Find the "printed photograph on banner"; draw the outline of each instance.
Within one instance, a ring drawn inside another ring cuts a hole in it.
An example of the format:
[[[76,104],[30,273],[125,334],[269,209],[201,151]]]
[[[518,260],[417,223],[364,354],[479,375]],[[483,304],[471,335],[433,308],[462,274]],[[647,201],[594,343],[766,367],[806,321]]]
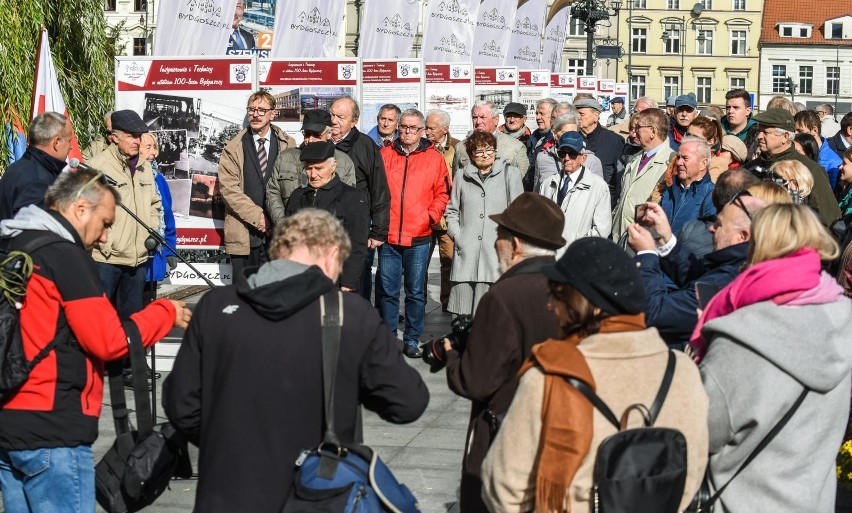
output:
[[[513,67],[505,67],[477,66],[474,70],[474,101],[492,101],[500,111],[500,124],[504,123],[502,112],[506,105],[513,101],[518,101],[518,69]]]
[[[410,108],[414,108],[423,111],[423,87],[424,67],[420,60],[401,60],[362,61],[361,76],[361,114],[359,122],[359,131],[368,132],[375,125],[381,106],[387,104],[395,104],[403,111]]]
[[[272,46],[272,38],[274,22],[275,2],[257,2],[241,0],[236,0],[236,9],[232,25],[232,29],[225,55],[237,56],[256,55],[262,58],[268,57]]]
[[[542,99],[550,96],[550,71],[541,69],[543,70],[520,70],[518,74],[519,82],[519,91],[518,102],[524,104],[527,108],[528,113],[535,113],[535,106],[538,101]],[[534,130],[538,128],[534,115],[528,115],[526,125],[530,130]]]
[[[196,104],[196,98],[152,93],[145,93],[145,103],[142,118],[152,131],[159,130],[185,129],[189,137],[197,137],[199,132],[199,111]]]
[[[199,174],[193,174],[191,182],[192,182],[190,199],[189,214],[193,216],[211,219],[224,219],[225,209],[225,204],[220,191],[218,181],[215,176]]]
[[[297,122],[301,120],[301,96],[299,88],[273,93],[276,102],[275,115],[273,119],[274,122]]]
[[[424,112],[434,109],[444,110],[450,117],[450,132],[456,134],[467,134],[471,129],[471,121],[470,110],[472,106],[473,90],[473,69],[471,63],[447,64],[430,64],[425,64],[425,101]]]
[[[189,165],[188,148],[188,136],[186,130],[160,130],[151,132],[157,141],[159,153],[156,159],[160,173],[167,179],[174,179],[177,165],[187,169]]]

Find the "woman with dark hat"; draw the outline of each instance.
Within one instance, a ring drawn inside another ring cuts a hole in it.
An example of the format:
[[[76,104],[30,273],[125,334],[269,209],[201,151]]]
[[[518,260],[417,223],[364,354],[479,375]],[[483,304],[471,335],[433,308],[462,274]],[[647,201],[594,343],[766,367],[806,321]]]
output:
[[[592,476],[598,445],[617,431],[564,377],[574,377],[590,385],[617,416],[633,404],[651,405],[659,389],[668,361],[669,350],[655,328],[646,328],[644,318],[645,296],[640,275],[632,260],[614,242],[601,238],[582,238],[573,243],[556,263],[542,270],[548,278],[551,295],[549,307],[559,319],[563,339],[546,341],[534,347],[530,357],[521,369],[519,385],[511,406],[482,467],[483,497],[491,512],[583,512],[591,509]],[[671,386],[654,425],[679,429],[687,441],[687,477],[679,510],[685,508],[698,490],[707,462],[707,399],[697,368],[689,358],[678,351]],[[627,426],[635,428],[642,420],[634,414]]]

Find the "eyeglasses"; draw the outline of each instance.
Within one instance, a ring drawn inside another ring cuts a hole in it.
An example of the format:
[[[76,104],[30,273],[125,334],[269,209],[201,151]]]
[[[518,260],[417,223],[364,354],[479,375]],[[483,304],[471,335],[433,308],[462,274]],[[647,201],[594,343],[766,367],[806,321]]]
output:
[[[245,109],[248,114],[256,114],[262,116],[273,110],[274,109],[260,108],[256,108],[250,107]]]
[[[473,156],[484,157],[484,156],[488,156],[494,154],[496,150],[493,148],[484,148],[486,149],[481,149],[473,151]]]
[[[557,152],[557,154],[560,159],[565,159],[566,157],[572,160],[573,160],[579,157],[583,153],[579,153],[572,151],[561,151],[561,150]]]
[[[642,128],[653,128],[653,126],[649,125],[636,125],[630,128],[630,132],[637,132]]]
[[[99,182],[103,185],[107,185],[104,175],[103,171],[98,171],[96,175],[84,184],[78,191],[74,198],[74,201],[71,203],[76,203],[85,192],[92,186],[97,182]]]
[[[735,194],[728,204],[732,204],[740,208],[747,216],[750,221],[753,219],[751,214],[743,202],[742,197],[752,197],[751,193],[747,190],[742,190]]]
[[[415,133],[418,132],[424,128],[425,127],[415,126],[401,125],[398,127],[400,132],[411,132]]]

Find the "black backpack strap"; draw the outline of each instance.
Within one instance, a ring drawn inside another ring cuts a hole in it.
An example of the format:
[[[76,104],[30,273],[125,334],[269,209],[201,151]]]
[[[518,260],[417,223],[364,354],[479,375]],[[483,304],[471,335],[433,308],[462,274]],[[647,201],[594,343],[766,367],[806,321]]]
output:
[[[322,362],[323,396],[326,427],[323,442],[339,446],[339,441],[334,430],[334,391],[343,317],[342,293],[337,288],[320,297],[320,304],[322,323]]]
[[[669,349],[667,365],[660,388],[659,389],[656,397],[649,410],[649,425],[653,425],[660,412],[672,382],[676,363],[676,358],[674,352]]]
[[[134,321],[128,319],[122,323],[127,337],[129,354],[131,365],[137,424],[139,439],[143,440],[153,433],[153,420],[150,395],[148,393],[148,383],[147,378],[148,372],[145,360],[145,351],[140,331]]]
[[[726,488],[768,445],[778,434],[789,421],[809,393],[809,389],[805,388],[798,397],[796,401],[790,408],[784,416],[765,436],[730,479],[720,488],[716,492],[708,501],[708,506],[716,502]]]
[[[591,388],[584,382],[572,377],[565,377],[565,380],[574,387],[587,398],[598,411],[618,430],[620,429],[620,424],[619,420],[608,407]]]

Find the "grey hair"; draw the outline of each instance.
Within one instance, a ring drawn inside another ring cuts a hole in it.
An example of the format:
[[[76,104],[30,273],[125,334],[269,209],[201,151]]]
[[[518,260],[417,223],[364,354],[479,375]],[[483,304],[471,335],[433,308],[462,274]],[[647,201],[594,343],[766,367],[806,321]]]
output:
[[[697,153],[699,156],[707,159],[707,167],[709,168],[710,161],[712,157],[712,150],[709,144],[706,139],[700,137],[692,136],[685,136],[682,140],[680,146],[689,143],[697,143]]]
[[[433,109],[428,111],[426,115],[427,119],[430,117],[434,116],[438,119],[442,126],[447,127],[451,124],[451,119],[449,115],[446,111],[439,109]]]
[[[425,117],[422,112],[416,109],[408,109],[403,111],[399,117],[400,122],[404,117],[417,117],[419,120],[419,125],[422,127],[425,123]]]
[[[351,251],[351,242],[340,220],[326,211],[314,208],[304,208],[292,215],[285,218],[276,225],[270,242],[269,253],[271,259],[286,259],[296,250],[301,247],[306,247],[313,256],[320,256],[323,251],[331,247],[339,248],[338,260],[341,265],[348,257]]]
[[[537,101],[535,106],[536,110],[543,105],[549,105],[551,110],[557,105],[557,101],[555,99],[551,98],[544,98],[542,99]]]
[[[396,120],[398,123],[400,119],[401,109],[397,105],[393,104],[385,104],[380,107],[379,112],[377,119],[381,114],[383,112],[389,110],[395,111],[396,115]]]
[[[52,210],[63,212],[75,202],[80,199],[85,199],[94,209],[99,205],[106,192],[110,192],[118,205],[121,201],[120,194],[116,188],[101,181],[102,173],[98,171],[78,168],[75,172],[60,173],[55,181],[48,189],[45,196],[45,204]]]
[[[556,250],[545,249],[525,241],[518,237],[520,243],[519,244],[520,248],[522,249],[524,258],[541,257],[554,257],[556,254]]]
[[[573,110],[576,114],[576,109],[572,103],[571,102],[563,101],[564,102],[559,102],[555,104],[554,109],[564,110],[568,111]]]
[[[634,105],[638,104],[640,102],[644,103],[648,105],[648,108],[659,108],[657,102],[654,98],[646,96],[644,96],[637,99]]]
[[[823,103],[816,106],[816,109],[821,109],[828,115],[832,115],[834,114],[834,110],[832,106],[831,105],[826,103]]]
[[[37,147],[44,146],[50,143],[53,138],[60,137],[64,134],[67,119],[64,115],[54,112],[44,112],[36,117],[29,126],[28,137],[29,143]]]
[[[564,114],[557,117],[553,122],[551,128],[553,132],[557,132],[562,130],[565,125],[573,124],[574,125],[578,124],[578,118],[577,120],[576,109],[573,114]]]
[[[787,134],[788,140],[792,142],[795,137],[795,133],[796,132],[783,129],[784,128],[775,127],[775,135],[782,136],[786,134]]]
[[[478,108],[486,107],[491,111],[492,117],[496,117],[500,114],[498,108],[495,103],[489,100],[478,100],[474,102],[474,103],[471,109],[471,114]]]

